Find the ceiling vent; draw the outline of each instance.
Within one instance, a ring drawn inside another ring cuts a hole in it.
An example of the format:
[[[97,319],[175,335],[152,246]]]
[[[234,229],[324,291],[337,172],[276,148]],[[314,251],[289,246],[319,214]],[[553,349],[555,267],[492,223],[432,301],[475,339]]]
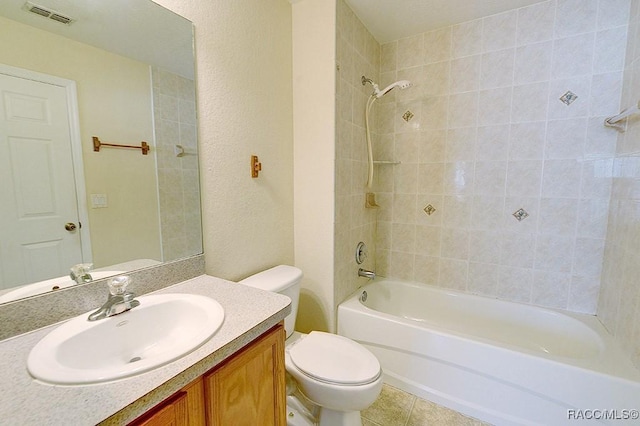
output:
[[[69,25],[75,21],[75,19],[64,15],[56,11],[46,8],[46,7],[29,2],[26,2],[23,8],[27,11],[50,19],[63,24]]]

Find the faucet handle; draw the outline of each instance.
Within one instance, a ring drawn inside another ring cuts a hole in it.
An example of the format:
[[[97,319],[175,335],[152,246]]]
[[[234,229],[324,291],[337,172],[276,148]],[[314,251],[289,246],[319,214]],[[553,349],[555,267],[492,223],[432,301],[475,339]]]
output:
[[[126,287],[130,284],[130,278],[127,276],[118,276],[109,280],[108,283],[110,293],[114,296],[126,294]]]
[[[93,263],[83,263],[81,264],[77,264],[71,267],[70,269],[72,273],[76,276],[81,276],[86,274],[89,273],[93,266]]]

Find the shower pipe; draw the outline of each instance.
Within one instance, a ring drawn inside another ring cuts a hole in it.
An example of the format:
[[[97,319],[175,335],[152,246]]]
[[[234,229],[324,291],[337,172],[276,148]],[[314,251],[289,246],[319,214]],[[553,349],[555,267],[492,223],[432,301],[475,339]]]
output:
[[[377,84],[372,80],[362,75],[361,79],[362,85],[371,84],[374,90],[368,99],[365,110],[365,124],[368,155],[368,175],[366,187],[367,189],[367,193],[371,193],[372,184],[373,184],[374,165],[371,139],[370,135],[369,116],[370,110],[374,102],[396,88],[403,90],[412,86],[411,82],[404,80],[397,81],[391,84],[382,90],[380,90]],[[372,196],[372,200],[371,207],[377,207]],[[369,195],[366,196],[369,200]]]

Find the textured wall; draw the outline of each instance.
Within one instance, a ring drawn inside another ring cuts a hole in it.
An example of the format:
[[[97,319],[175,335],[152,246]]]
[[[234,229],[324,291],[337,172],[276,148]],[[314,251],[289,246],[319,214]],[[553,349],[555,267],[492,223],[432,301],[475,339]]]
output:
[[[197,102],[204,243],[207,273],[234,281],[277,264],[293,262],[292,123],[292,62],[291,5],[285,0],[238,0],[204,1],[157,0],[160,4],[191,20],[195,24]],[[250,177],[250,158],[252,154],[259,155],[263,170],[257,180]]]
[[[313,329],[334,331],[334,233],[335,107],[335,49],[336,7],[335,0],[305,0],[293,4],[293,64],[294,94],[293,98],[294,112],[294,181],[295,255],[296,266],[300,267],[305,275],[302,285],[296,329],[306,332]]]
[[[378,214],[378,270],[392,276],[504,299],[595,314],[599,289],[611,184],[611,167],[617,133],[602,126],[603,117],[619,112],[629,1],[589,0],[550,1],[403,39],[382,46],[381,77],[383,85],[398,79],[410,79],[415,86],[386,98],[379,108],[379,157],[403,162],[380,172],[377,189],[384,207]],[[560,98],[570,90],[578,98],[568,106]],[[519,222],[512,214],[522,208],[529,216]],[[430,216],[423,209],[429,205],[436,209]]]
[[[636,366],[640,369],[640,285],[638,281],[640,273],[640,119],[637,115],[626,120],[627,131],[619,134],[616,155],[613,166],[613,184],[601,290],[597,314],[599,318],[629,355]],[[633,107],[640,99],[640,1],[634,0],[632,2],[623,89],[622,108]]]

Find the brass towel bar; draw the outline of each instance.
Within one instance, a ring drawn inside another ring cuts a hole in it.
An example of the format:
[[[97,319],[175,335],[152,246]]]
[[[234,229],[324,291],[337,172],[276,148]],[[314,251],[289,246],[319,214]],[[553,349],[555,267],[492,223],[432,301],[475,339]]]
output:
[[[141,146],[127,145],[118,144],[102,143],[99,138],[94,136],[93,139],[93,147],[95,152],[99,152],[101,146],[105,146],[122,148],[126,148],[141,149],[143,155],[147,155],[149,151],[149,146],[147,142],[143,141],[141,142]]]

